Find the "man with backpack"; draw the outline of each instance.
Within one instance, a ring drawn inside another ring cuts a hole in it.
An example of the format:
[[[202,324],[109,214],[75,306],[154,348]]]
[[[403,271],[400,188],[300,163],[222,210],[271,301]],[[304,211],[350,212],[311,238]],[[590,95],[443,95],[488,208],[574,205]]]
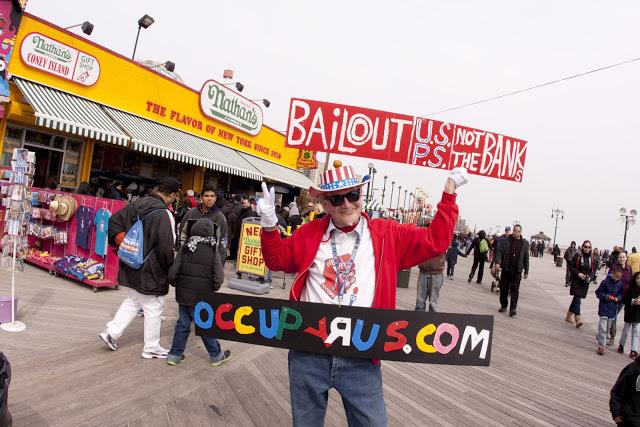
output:
[[[141,356],[146,359],[167,358],[168,350],[160,346],[161,317],[164,307],[164,297],[168,292],[167,274],[174,260],[175,222],[167,206],[175,201],[181,183],[173,177],[166,177],[161,180],[157,188],[152,194],[137,200],[111,216],[108,227],[109,243],[118,247],[119,265],[118,284],[129,288],[127,296],[119,308],[115,316],[107,325],[106,329],[98,335],[112,351],[117,350],[117,340],[142,307],[144,311],[144,347]]]
[[[473,241],[466,251],[466,255],[468,256],[472,249],[474,252],[474,259],[472,269],[469,275],[468,280],[469,284],[472,281],[476,271],[478,268],[477,284],[481,284],[483,276],[484,265],[486,261],[489,250],[489,245],[486,237],[486,233],[484,230],[480,230],[477,237]]]

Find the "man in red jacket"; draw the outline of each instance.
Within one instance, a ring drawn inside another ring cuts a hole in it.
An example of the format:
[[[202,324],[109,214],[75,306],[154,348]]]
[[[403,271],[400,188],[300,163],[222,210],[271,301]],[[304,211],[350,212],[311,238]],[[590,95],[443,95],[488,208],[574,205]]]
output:
[[[261,237],[262,253],[269,270],[298,274],[291,287],[290,299],[308,302],[391,309],[395,309],[397,276],[398,272],[445,252],[451,240],[458,215],[455,188],[467,182],[465,169],[454,169],[447,181],[438,211],[429,228],[418,228],[411,224],[401,224],[389,219],[371,220],[362,210],[361,188],[368,180],[359,181],[353,168],[336,161],[333,168],[322,173],[320,187],[313,186],[308,190],[311,196],[319,199],[327,215],[321,219],[305,224],[291,237],[282,240],[276,227],[275,200],[273,187],[269,192],[264,182],[262,186],[264,197],[257,203],[263,229]],[[329,388],[335,388],[341,395],[349,425],[379,426],[388,423],[383,395],[380,364],[366,359],[334,356],[289,350],[289,375],[293,425],[323,426]]]

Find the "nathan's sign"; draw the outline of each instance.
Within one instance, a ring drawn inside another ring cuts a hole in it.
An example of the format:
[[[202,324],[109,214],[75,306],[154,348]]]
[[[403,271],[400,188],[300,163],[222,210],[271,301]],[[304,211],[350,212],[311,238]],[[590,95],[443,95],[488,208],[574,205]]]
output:
[[[300,302],[217,293],[202,295],[195,307],[194,317],[197,335],[208,335],[221,339],[333,355],[423,363],[489,366],[493,333],[493,316],[375,309]]]
[[[96,83],[100,75],[100,66],[98,60],[92,56],[39,33],[30,33],[23,40],[20,51],[22,60],[26,65],[86,86],[90,86]]]
[[[457,167],[466,167],[470,173],[496,178],[520,182],[523,176],[527,146],[527,141],[495,133],[430,119],[332,103],[295,98],[291,100],[286,143],[288,147],[378,159],[448,170]]]
[[[232,126],[251,135],[256,135],[260,132],[263,122],[263,117],[261,108],[256,104],[245,98],[221,84],[213,80],[209,80],[204,83],[200,93],[200,106],[204,115]]]

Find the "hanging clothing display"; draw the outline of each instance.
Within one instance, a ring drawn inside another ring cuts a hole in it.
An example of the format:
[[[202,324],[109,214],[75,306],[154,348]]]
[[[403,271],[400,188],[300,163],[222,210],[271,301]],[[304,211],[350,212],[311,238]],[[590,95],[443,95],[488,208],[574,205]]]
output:
[[[95,248],[94,252],[99,255],[105,256],[107,252],[107,243],[108,223],[111,213],[109,210],[103,208],[98,210],[95,216],[94,223],[96,227],[95,238]]]
[[[86,206],[80,206],[76,214],[77,225],[76,232],[76,245],[81,248],[90,249],[90,232],[92,224],[93,212],[95,211],[91,208]]]

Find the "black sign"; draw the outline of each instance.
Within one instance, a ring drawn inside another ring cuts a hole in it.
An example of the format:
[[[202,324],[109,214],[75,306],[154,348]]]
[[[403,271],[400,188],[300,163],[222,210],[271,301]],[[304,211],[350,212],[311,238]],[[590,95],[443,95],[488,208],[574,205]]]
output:
[[[206,335],[226,340],[326,354],[373,359],[440,364],[489,366],[493,333],[493,316],[445,313],[433,313],[353,307],[302,302],[219,293],[214,293],[201,297],[195,308],[194,317],[197,335]]]

